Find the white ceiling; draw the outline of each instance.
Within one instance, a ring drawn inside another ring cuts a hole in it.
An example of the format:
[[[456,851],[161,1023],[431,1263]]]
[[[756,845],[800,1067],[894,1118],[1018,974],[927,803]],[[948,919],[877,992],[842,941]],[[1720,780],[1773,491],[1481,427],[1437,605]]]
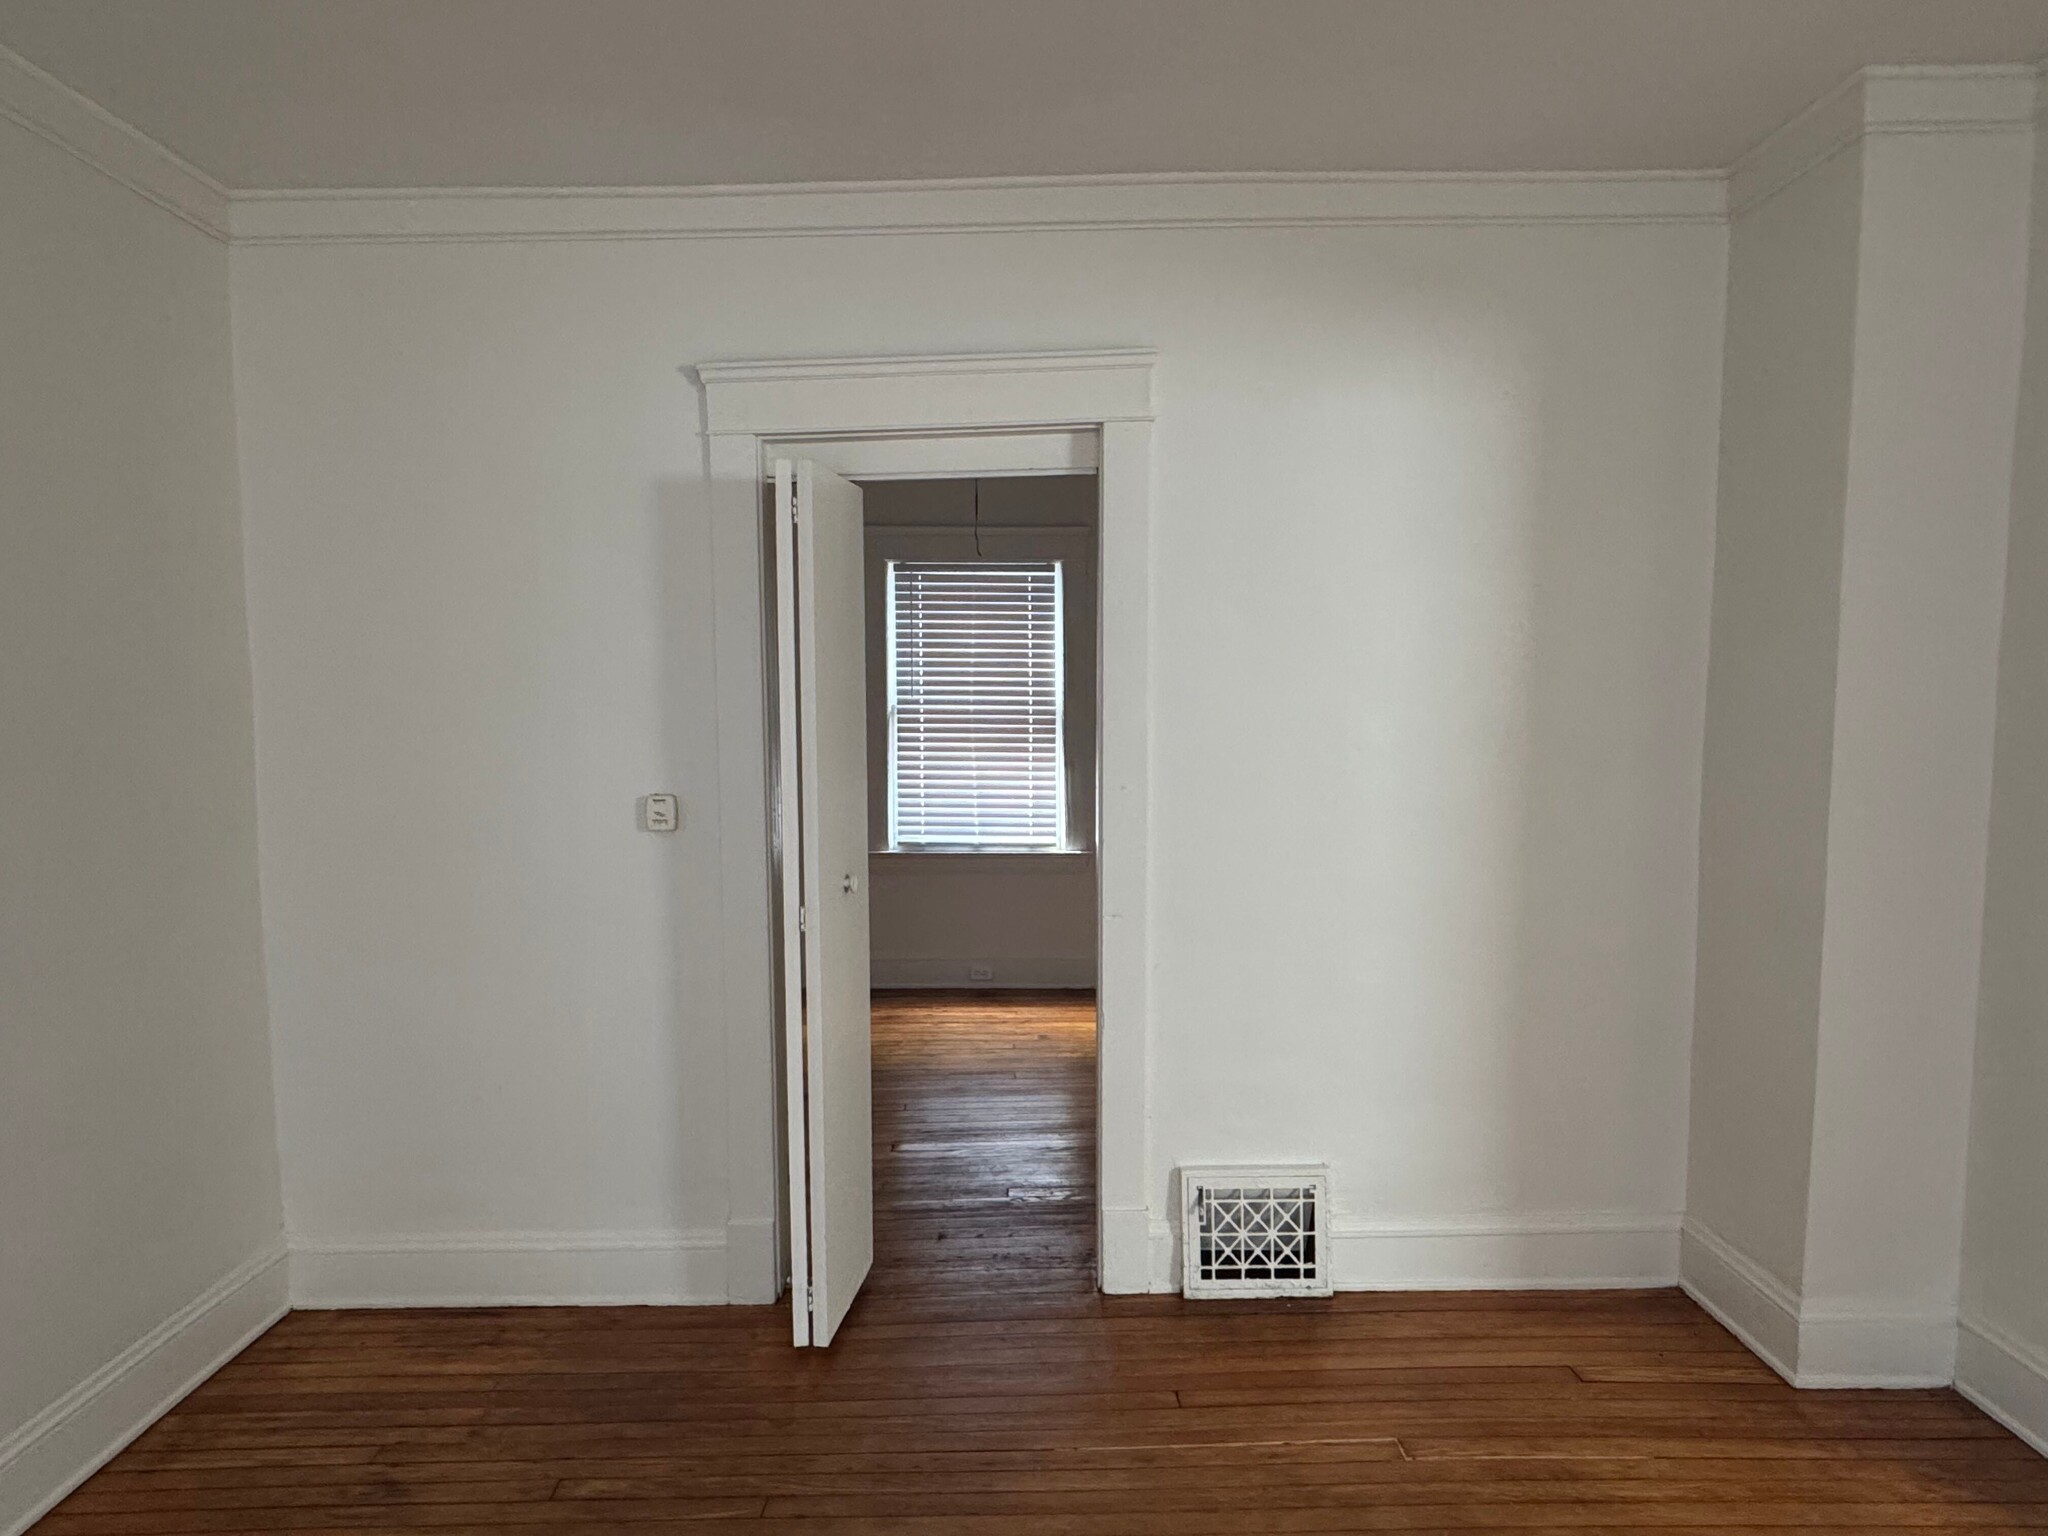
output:
[[[2048,55],[2048,0],[0,0],[0,41],[234,188],[457,185],[630,186],[1129,172],[1412,170],[1513,171],[1719,168],[1850,72],[1867,63],[2016,63]]]

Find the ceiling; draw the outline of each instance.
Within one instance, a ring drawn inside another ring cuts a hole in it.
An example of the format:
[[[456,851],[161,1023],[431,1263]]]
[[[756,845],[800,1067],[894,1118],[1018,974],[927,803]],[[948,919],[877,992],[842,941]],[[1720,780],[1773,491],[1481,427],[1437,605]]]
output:
[[[1719,168],[1862,64],[2025,62],[2048,55],[2048,0],[0,0],[0,41],[232,187],[639,186],[1135,172],[1533,171]]]

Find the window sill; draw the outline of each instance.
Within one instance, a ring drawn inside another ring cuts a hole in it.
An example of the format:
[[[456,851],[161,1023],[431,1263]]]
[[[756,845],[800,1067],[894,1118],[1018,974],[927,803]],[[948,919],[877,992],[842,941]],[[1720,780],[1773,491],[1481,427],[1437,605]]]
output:
[[[899,849],[870,851],[870,862],[873,869],[903,871],[915,868],[935,873],[942,869],[951,872],[985,871],[1053,873],[1069,872],[1092,865],[1094,856],[1091,850],[1069,850]]]

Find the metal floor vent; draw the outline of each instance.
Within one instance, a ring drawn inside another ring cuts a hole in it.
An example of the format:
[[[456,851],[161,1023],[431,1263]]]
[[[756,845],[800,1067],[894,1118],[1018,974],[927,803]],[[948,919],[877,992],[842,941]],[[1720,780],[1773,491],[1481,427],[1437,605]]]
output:
[[[1327,1168],[1319,1166],[1242,1168],[1190,1167],[1182,1169],[1183,1294],[1189,1297],[1275,1297],[1331,1294],[1332,1286],[1325,1241],[1329,1195]]]

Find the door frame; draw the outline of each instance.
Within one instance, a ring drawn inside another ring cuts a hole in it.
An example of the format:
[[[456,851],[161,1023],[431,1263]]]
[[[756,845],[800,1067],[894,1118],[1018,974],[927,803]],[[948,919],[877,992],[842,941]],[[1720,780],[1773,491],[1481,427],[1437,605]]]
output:
[[[731,362],[702,365],[712,536],[719,775],[720,978],[725,1026],[728,1296],[736,1302],[778,1299],[787,1269],[781,991],[775,956],[775,858],[770,645],[775,616],[762,488],[776,456],[806,455],[868,475],[993,475],[1087,469],[1077,435],[1094,436],[1099,479],[1098,620],[1098,1018],[1097,1279],[1105,1292],[1141,1292],[1168,1284],[1170,1233],[1153,1219],[1150,1118],[1149,891],[1149,596],[1153,353],[1129,350]]]

